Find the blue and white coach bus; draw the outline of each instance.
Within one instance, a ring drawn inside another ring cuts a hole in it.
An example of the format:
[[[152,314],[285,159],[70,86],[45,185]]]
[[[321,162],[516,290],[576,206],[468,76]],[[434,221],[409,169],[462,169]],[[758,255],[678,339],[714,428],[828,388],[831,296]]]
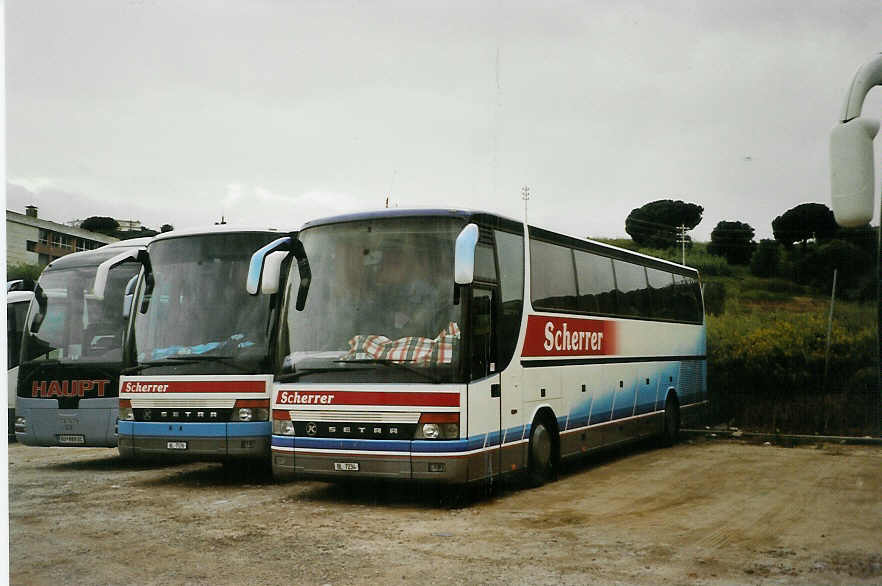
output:
[[[39,277],[22,336],[21,361],[18,374],[15,411],[15,438],[25,445],[46,446],[97,446],[112,447],[117,445],[116,427],[118,400],[118,381],[122,364],[123,337],[137,275],[140,269],[138,256],[151,238],[137,238],[118,242],[89,251],[66,255],[51,262]]]
[[[278,295],[249,296],[245,287],[251,253],[284,235],[274,229],[250,229],[224,225],[201,229],[174,231],[157,235],[147,248],[127,337],[124,374],[121,378],[119,401],[119,453],[124,458],[165,456],[233,462],[260,459],[269,461],[269,392],[272,379],[270,349],[279,311]]]
[[[330,479],[372,477],[464,483],[525,469],[536,484],[553,478],[561,459],[645,436],[661,435],[672,443],[677,437],[681,412],[706,402],[706,335],[698,273],[694,269],[594,242],[566,236],[487,213],[449,210],[390,210],[309,221],[300,231],[282,308],[272,396],[272,466],[275,477],[312,477]]]

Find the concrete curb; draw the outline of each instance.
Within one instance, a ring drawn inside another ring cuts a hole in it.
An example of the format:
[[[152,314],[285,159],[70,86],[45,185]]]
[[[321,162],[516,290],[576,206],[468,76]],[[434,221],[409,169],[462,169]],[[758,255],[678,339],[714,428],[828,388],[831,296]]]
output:
[[[804,444],[829,443],[852,445],[865,445],[882,446],[882,437],[862,436],[832,436],[764,433],[735,430],[703,429],[693,429],[681,429],[681,433],[686,436],[714,436],[722,438],[763,440],[775,443]]]

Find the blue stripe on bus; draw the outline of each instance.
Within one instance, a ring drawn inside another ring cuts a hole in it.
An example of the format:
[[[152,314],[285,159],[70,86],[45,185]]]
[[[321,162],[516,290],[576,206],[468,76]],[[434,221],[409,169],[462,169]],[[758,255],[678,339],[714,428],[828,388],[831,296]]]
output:
[[[267,436],[271,435],[272,425],[269,421],[260,421],[256,422],[232,422],[227,424],[227,437],[242,437]]]
[[[271,445],[275,447],[314,449],[329,449],[347,451],[395,451],[420,453],[459,452],[479,450],[485,447],[491,447],[499,444],[499,434],[495,432],[490,434],[483,434],[460,440],[355,440],[335,438],[313,438],[272,435]],[[524,426],[511,428],[506,444],[521,440],[523,436]]]
[[[456,452],[468,450],[469,440],[445,440],[441,441],[412,441],[412,451],[419,453]]]
[[[524,426],[519,426],[517,427],[510,428],[505,431],[503,443],[509,443],[521,440],[523,437],[524,430]]]
[[[171,437],[227,437],[227,423],[165,423],[143,422],[120,422],[118,429],[119,435],[145,436],[158,437],[166,436]],[[123,423],[129,424],[124,429]]]
[[[409,452],[410,448],[411,442],[407,440],[364,440],[329,438],[317,438],[295,437],[294,444],[295,448],[316,449],[329,449],[349,451],[357,450],[360,451],[386,451]]]
[[[119,421],[118,426],[118,432],[119,436],[180,437],[203,438],[268,436],[271,432],[271,422],[196,423],[163,423],[153,422]]]
[[[271,442],[272,447],[279,447],[294,448],[294,436],[284,436],[272,435]]]

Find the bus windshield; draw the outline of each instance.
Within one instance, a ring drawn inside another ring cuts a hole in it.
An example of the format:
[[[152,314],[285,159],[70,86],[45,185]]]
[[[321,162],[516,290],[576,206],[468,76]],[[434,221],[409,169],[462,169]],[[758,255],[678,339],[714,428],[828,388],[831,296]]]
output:
[[[143,277],[134,309],[134,357],[143,368],[169,366],[179,373],[188,370],[185,365],[201,362],[198,369],[200,373],[228,371],[232,365],[235,372],[246,372],[269,367],[267,360],[268,336],[271,317],[270,296],[249,297],[244,287],[251,253],[279,235],[274,233],[252,232],[234,232],[175,237],[155,241],[148,247],[154,282],[153,290],[147,294]]]
[[[137,276],[141,264],[128,262],[115,267],[109,273],[103,299],[98,299],[93,292],[97,265],[57,270],[47,270],[40,277],[35,294],[35,302],[25,330],[23,358],[27,361],[55,360],[61,363],[120,362],[122,358],[122,340],[125,323],[126,288],[130,281]]]
[[[454,218],[423,217],[419,218],[392,218],[358,221],[309,228],[299,234],[308,258],[312,276],[304,311],[297,311],[294,306],[300,284],[296,265],[292,263],[280,335],[277,370],[282,380],[335,380],[377,382],[410,381],[454,382],[460,372],[461,324],[462,304],[454,304],[454,241],[465,223]]]

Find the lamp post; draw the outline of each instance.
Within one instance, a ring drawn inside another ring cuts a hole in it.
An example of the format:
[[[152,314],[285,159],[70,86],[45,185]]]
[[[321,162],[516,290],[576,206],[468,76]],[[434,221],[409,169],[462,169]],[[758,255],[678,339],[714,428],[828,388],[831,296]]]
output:
[[[875,189],[873,141],[879,129],[879,121],[860,116],[866,95],[874,87],[882,84],[882,53],[876,55],[861,66],[855,74],[845,100],[839,121],[832,131],[830,143],[831,189],[833,212],[838,224],[848,227],[860,226],[869,222],[873,217]],[[880,407],[877,417],[877,428],[882,429],[882,296],[882,228],[879,228],[877,242],[877,375],[877,397]]]

